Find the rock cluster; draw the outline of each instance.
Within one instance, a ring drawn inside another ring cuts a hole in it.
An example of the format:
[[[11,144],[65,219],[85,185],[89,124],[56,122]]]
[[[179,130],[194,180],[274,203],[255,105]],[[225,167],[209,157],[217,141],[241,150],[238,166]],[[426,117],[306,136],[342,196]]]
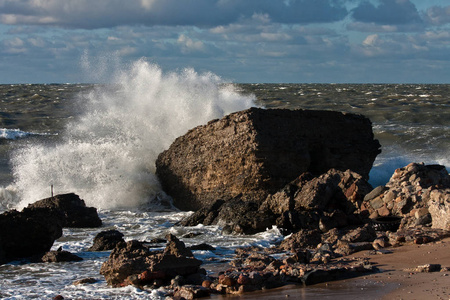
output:
[[[316,176],[324,173],[333,168],[341,171],[352,170],[366,179],[377,154],[380,153],[380,144],[374,139],[370,121],[365,116],[329,111],[321,111],[252,108],[244,111],[233,113],[219,120],[214,120],[203,126],[196,127],[183,136],[177,138],[170,148],[159,155],[156,162],[157,174],[165,191],[173,197],[175,206],[184,210],[197,210],[214,202],[219,199],[226,200],[232,199],[241,194],[244,201],[250,200],[259,203],[265,200],[268,195],[275,193],[303,173],[309,172]]]
[[[376,188],[370,193],[365,196],[362,206],[362,211],[367,211],[372,219],[379,217],[392,216],[398,216],[402,218],[402,222],[399,228],[406,228],[421,225],[432,224],[432,228],[450,230],[450,176],[444,166],[438,165],[426,165],[422,163],[412,163],[404,167],[397,169],[387,184]]]
[[[339,228],[362,223],[362,218],[359,214],[361,205],[364,197],[373,187],[360,175],[349,170],[343,171],[332,169],[322,175],[315,177],[310,173],[304,173],[275,194],[270,195],[261,203],[250,201],[244,201],[240,195],[228,201],[219,200],[199,210],[180,223],[185,226],[194,226],[200,223],[207,225],[216,224],[222,225],[226,232],[250,234],[266,230],[274,225],[288,232],[295,232],[301,229],[319,229],[324,232],[334,228]]]

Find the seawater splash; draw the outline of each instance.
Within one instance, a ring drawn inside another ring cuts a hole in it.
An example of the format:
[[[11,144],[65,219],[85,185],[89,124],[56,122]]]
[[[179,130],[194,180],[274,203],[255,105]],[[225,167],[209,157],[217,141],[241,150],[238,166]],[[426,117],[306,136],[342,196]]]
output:
[[[55,145],[30,144],[15,152],[12,159],[14,177],[21,201],[18,206],[20,208],[39,199],[49,196],[50,185],[54,185],[55,193],[75,192],[91,206],[108,209],[137,207],[164,195],[156,178],[154,163],[159,153],[168,148],[175,138],[185,133],[191,128],[227,114],[254,106],[255,96],[245,96],[238,93],[232,85],[226,84],[217,76],[211,73],[200,74],[191,69],[186,69],[180,72],[165,73],[156,65],[140,59],[124,71],[117,72],[114,84],[99,86],[87,95],[83,104],[82,113],[76,121],[69,124],[62,136],[62,142]]]
[[[0,128],[0,139],[13,140],[30,136],[37,135],[50,135],[47,133],[41,133],[29,132],[23,131],[19,129],[14,129]]]

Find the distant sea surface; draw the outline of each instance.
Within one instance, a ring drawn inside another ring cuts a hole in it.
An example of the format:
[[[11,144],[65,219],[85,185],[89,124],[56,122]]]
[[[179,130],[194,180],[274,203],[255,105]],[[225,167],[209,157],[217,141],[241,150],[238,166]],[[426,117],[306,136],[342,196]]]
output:
[[[162,204],[167,197],[161,189],[154,173],[154,162],[158,154],[169,146],[174,139],[193,127],[232,112],[254,106],[273,108],[333,110],[366,115],[372,122],[374,134],[382,146],[382,153],[377,157],[370,175],[370,182],[374,187],[387,182],[395,169],[413,162],[438,163],[450,167],[450,85],[398,84],[224,84],[212,75],[202,75],[186,72],[179,74],[161,75],[156,66],[135,66],[147,72],[135,72],[123,78],[120,84],[104,85],[62,84],[34,85],[0,85],[0,209],[21,208],[34,201],[50,196],[50,186],[53,185],[56,193],[75,192],[89,205],[97,207],[104,222],[102,229],[64,229],[64,236],[54,244],[54,248],[62,247],[85,259],[79,263],[41,264],[22,264],[18,262],[0,266],[0,297],[47,298],[60,294],[68,298],[111,298],[124,296],[139,299],[160,299],[161,291],[145,292],[132,287],[111,290],[98,272],[103,261],[107,259],[109,252],[92,253],[86,251],[98,231],[115,228],[124,233],[127,239],[150,240],[157,237],[163,237],[169,232],[179,236],[191,232],[202,234],[184,241],[188,244],[208,243],[216,247],[217,251],[195,251],[195,256],[200,259],[228,259],[237,246],[256,244],[267,247],[284,238],[276,228],[270,228],[265,232],[250,236],[223,236],[218,226],[179,227],[174,224],[190,212],[181,212]],[[99,282],[86,286],[72,286],[72,281],[93,276]]]

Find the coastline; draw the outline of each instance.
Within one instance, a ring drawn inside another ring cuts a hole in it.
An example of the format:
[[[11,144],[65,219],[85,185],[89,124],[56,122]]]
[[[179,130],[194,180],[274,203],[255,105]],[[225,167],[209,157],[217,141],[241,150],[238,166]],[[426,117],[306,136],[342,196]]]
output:
[[[393,252],[385,254],[375,254],[371,251],[366,250],[352,254],[351,257],[360,258],[367,258],[370,262],[380,269],[380,272],[359,277],[318,284],[307,287],[292,285],[274,289],[233,296],[227,295],[219,296],[213,295],[210,299],[228,299],[236,298],[248,300],[273,300],[282,298],[289,299],[330,299],[337,300],[353,298],[358,299],[374,300],[379,299],[383,300],[418,299],[450,299],[450,271],[424,273],[403,271],[427,264],[439,264],[443,267],[450,267],[450,237],[431,243],[418,245],[411,243],[398,247],[392,247],[383,249]]]

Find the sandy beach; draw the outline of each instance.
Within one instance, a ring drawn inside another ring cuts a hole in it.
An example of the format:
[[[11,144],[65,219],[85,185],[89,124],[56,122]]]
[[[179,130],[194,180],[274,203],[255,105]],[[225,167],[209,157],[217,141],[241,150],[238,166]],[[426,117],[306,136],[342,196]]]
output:
[[[439,241],[421,245],[411,244],[406,244],[400,247],[385,249],[393,252],[386,254],[376,254],[372,251],[362,251],[351,255],[356,258],[368,258],[370,262],[379,268],[380,272],[356,278],[324,283],[306,287],[296,286],[287,286],[276,289],[236,296],[214,296],[215,299],[231,298],[268,300],[283,299],[331,299],[335,300],[346,299],[358,299],[373,300],[378,299],[389,300],[394,299],[398,300],[441,299],[450,300],[450,271],[438,272],[419,272],[405,271],[405,269],[412,269],[427,264],[439,264],[443,267],[450,267],[450,237]]]

